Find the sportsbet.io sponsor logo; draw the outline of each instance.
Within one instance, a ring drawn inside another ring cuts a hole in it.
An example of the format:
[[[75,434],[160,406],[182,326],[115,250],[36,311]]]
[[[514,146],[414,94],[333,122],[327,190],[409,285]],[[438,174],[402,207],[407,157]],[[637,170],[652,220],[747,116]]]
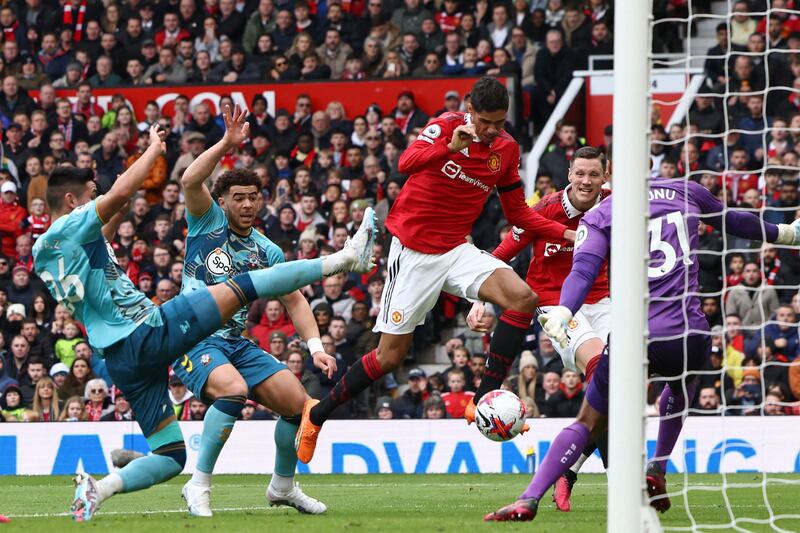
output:
[[[220,248],[217,248],[206,257],[205,264],[206,267],[209,272],[215,275],[224,275],[232,273],[232,259],[225,251]]]

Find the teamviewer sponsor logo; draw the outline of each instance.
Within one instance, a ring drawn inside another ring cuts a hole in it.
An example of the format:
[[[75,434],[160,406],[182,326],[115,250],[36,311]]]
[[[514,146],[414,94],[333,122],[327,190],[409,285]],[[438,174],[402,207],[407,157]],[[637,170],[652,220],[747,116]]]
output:
[[[442,168],[441,170],[448,178],[454,179],[458,176],[461,171],[461,166],[457,164],[450,160],[448,160]]]
[[[489,193],[490,187],[481,181],[468,176],[462,171],[462,167],[451,160],[448,160],[444,165],[441,170],[444,175],[452,179],[458,178]]]
[[[544,257],[550,257],[554,255],[560,251],[562,245],[555,243],[546,243],[544,250]]]

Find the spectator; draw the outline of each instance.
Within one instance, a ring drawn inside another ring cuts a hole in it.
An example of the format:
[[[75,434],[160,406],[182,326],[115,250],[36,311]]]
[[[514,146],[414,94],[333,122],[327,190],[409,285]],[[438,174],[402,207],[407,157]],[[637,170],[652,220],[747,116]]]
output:
[[[431,394],[423,404],[423,418],[434,420],[446,418],[446,412],[445,405],[440,394]]]
[[[768,323],[762,328],[756,331],[746,343],[745,349],[747,356],[756,357],[762,341],[771,348],[774,359],[781,362],[793,362],[797,355],[799,340],[795,314],[791,306],[787,304],[782,304],[777,308],[774,318],[774,322]]]
[[[305,368],[303,351],[293,348],[286,351],[285,356],[285,360],[287,367],[301,382],[307,393],[311,398],[318,399],[322,399],[322,392],[320,382],[312,372]]]
[[[87,415],[85,406],[83,400],[78,396],[73,396],[68,398],[65,402],[58,421],[74,422],[87,420]]]
[[[339,30],[331,27],[325,33],[324,43],[317,48],[316,52],[322,63],[331,69],[331,79],[339,79],[344,71],[348,56],[353,52],[352,48],[346,43],[342,42]]]
[[[257,42],[262,35],[268,35],[274,30],[276,22],[275,21],[274,5],[272,0],[259,0],[257,8],[250,17],[246,23],[242,42],[245,52],[250,53],[254,51]]]
[[[60,409],[58,392],[54,382],[51,378],[45,376],[38,380],[35,387],[32,406],[34,411],[38,413],[42,422],[52,422],[57,421],[60,415]]]
[[[163,47],[158,53],[158,62],[150,66],[145,72],[143,76],[146,84],[163,84],[178,85],[187,81],[188,75],[186,70],[182,63],[177,62],[174,50],[169,47]]]
[[[411,132],[416,128],[421,128],[428,122],[428,116],[416,107],[414,95],[411,91],[405,90],[398,95],[396,107],[392,110],[391,115],[398,126],[401,133],[404,135]]]
[[[18,376],[18,380],[22,397],[22,404],[26,407],[32,406],[36,387],[39,381],[46,376],[45,366],[43,360],[37,357],[31,357],[26,361],[25,368],[26,370],[24,374]]]
[[[310,305],[313,309],[318,303],[327,303],[332,307],[334,316],[341,316],[345,321],[349,321],[351,316],[351,312],[354,301],[348,294],[344,292],[344,277],[339,275],[335,275],[323,279],[323,295],[319,298],[312,301]]]
[[[427,375],[422,369],[414,368],[408,372],[408,387],[404,393],[393,402],[394,412],[397,419],[417,419],[422,418],[424,405],[425,401],[430,397]]]
[[[68,376],[63,386],[62,392],[64,397],[68,397],[77,395],[84,396],[87,383],[96,377],[92,371],[87,360],[78,357],[73,363]]]
[[[100,379],[91,379],[86,383],[84,397],[86,400],[87,421],[100,421],[103,415],[107,414],[115,410],[111,405],[109,397],[109,390],[104,380]]]
[[[392,409],[392,405],[391,398],[385,396],[378,398],[375,408],[375,417],[378,419],[385,420],[394,419],[394,413]]]
[[[443,394],[442,396],[448,416],[455,419],[462,418],[467,405],[471,402],[474,396],[474,392],[464,390],[466,383],[465,373],[460,369],[453,369],[448,372],[447,382],[449,391]]]
[[[565,188],[568,182],[569,163],[575,151],[581,147],[577,133],[577,127],[572,123],[566,120],[561,120],[556,127],[556,132],[558,140],[556,144],[549,147],[548,151],[542,158],[539,172],[546,174],[552,177],[553,185],[557,190],[561,190]]]
[[[559,395],[560,393],[561,376],[559,372],[553,371],[548,371],[543,374],[541,392],[537,398],[537,406],[542,417],[558,417],[557,411],[558,401],[561,399]]]
[[[54,364],[50,369],[49,374],[55,385],[58,391],[63,391],[63,386],[69,374],[69,367],[63,363],[58,362]],[[2,389],[2,377],[0,377],[0,389]],[[61,395],[63,396],[63,392]]]
[[[577,59],[574,52],[565,46],[561,32],[557,30],[549,30],[547,34],[546,46],[537,53],[535,62],[534,73],[536,84],[533,94],[532,113],[535,129],[540,132],[557,102],[561,98],[572,78],[572,72],[577,68]]]
[[[419,0],[404,0],[404,7],[395,10],[391,19],[391,24],[398,29],[401,34],[414,33],[422,26],[422,22],[427,18],[433,18],[432,14],[422,6]]]
[[[101,416],[100,421],[130,421],[134,419],[131,407],[123,392],[115,388],[112,395],[114,408],[112,411]]]
[[[63,328],[64,338],[58,340],[55,344],[55,356],[64,364],[70,368],[76,357],[74,346],[78,343],[85,340],[80,335],[80,331],[77,325],[73,320],[65,321]]]
[[[269,337],[269,342],[267,351],[281,361],[285,352],[287,347],[287,335],[279,330],[272,332]]]
[[[745,264],[741,283],[729,290],[725,307],[725,311],[728,316],[732,314],[740,316],[742,320],[742,325],[746,327],[758,326],[767,321],[779,306],[779,300],[775,289],[763,283],[762,273],[757,263],[750,262]]]
[[[25,209],[18,203],[17,186],[11,181],[4,181],[0,187],[0,243],[2,243],[1,250],[3,254],[9,257],[16,257],[15,249],[16,239],[23,233],[22,224],[27,215]]]
[[[22,400],[19,386],[14,383],[10,383],[3,389],[3,393],[0,399],[0,414],[4,417],[5,421],[21,421],[25,410]]]
[[[514,391],[525,403],[533,406],[533,410],[527,416],[535,417],[539,417],[539,412],[536,404],[537,392],[538,368],[538,362],[532,352],[526,350],[521,353],[519,365],[519,373],[516,385],[516,391]]]
[[[700,389],[697,401],[697,409],[690,410],[688,414],[704,416],[719,415],[720,413],[720,399],[715,388],[713,387],[705,387]]]

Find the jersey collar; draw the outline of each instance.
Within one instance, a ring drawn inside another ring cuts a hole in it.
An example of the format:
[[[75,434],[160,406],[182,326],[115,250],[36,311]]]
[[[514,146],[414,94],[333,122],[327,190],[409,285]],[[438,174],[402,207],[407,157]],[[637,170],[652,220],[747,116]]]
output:
[[[564,210],[569,219],[575,218],[584,214],[584,212],[576,208],[569,200],[568,193],[572,186],[571,182],[564,190],[561,199],[561,203]],[[601,201],[602,197],[602,192],[598,196],[595,205]]]

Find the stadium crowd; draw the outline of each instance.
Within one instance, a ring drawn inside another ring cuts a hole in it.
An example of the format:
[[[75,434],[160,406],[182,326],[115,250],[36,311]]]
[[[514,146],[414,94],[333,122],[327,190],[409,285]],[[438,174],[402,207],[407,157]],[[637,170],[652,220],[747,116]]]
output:
[[[158,305],[180,291],[186,230],[180,179],[183,169],[224,134],[221,116],[205,102],[190,108],[187,96],[176,97],[172,116],[164,116],[154,101],[137,117],[123,96],[126,85],[386,78],[489,74],[515,76],[532,100],[530,119],[539,132],[575,70],[584,66],[589,56],[612,53],[612,1],[516,0],[512,3],[399,0],[266,0],[60,1],[27,0],[7,3],[0,9],[2,36],[0,117],[3,133],[0,186],[0,421],[130,420],[134,415],[67,308],[54,302],[32,264],[31,246],[51,223],[44,198],[49,171],[63,164],[94,168],[100,195],[145,150],[147,126],[158,122],[168,133],[168,151],[155,165],[111,244],[120,267]],[[395,109],[346,109],[335,99],[313,108],[311,97],[299,95],[293,109],[268,109],[264,96],[250,101],[250,140],[223,159],[215,175],[229,168],[252,168],[263,180],[263,199],[256,226],[283,249],[286,259],[317,257],[338,249],[358,227],[369,204],[383,220],[406,179],[397,172],[398,156],[429,119],[410,90],[399,93]],[[705,311],[715,329],[714,352],[695,406],[699,412],[738,414],[797,414],[788,403],[800,398],[800,369],[797,365],[800,263],[796,251],[727,240],[703,224],[700,237],[708,254],[700,254]],[[762,96],[698,97],[685,124],[665,130],[654,112],[652,155],[654,174],[689,177],[722,194],[729,205],[759,209],[772,222],[795,219],[800,115],[793,92],[776,90]],[[326,395],[357,357],[375,347],[378,336],[370,331],[384,288],[389,235],[385,233],[375,248],[377,268],[367,275],[333,276],[304,290],[322,333],[323,348],[338,359],[339,369],[331,380],[314,369],[280,300],[259,301],[248,310],[248,336],[287,365],[314,398]],[[426,324],[418,328],[406,371],[392,376],[337,415],[341,417],[416,418],[460,417],[484,370],[489,336],[468,331],[445,340],[466,307],[445,293]],[[797,17],[777,13],[768,26],[750,16],[731,19],[731,49],[761,53],[728,57],[728,25],[722,25],[706,66],[709,90],[746,92],[800,83],[800,64],[788,50],[798,46]],[[506,386],[521,396],[534,416],[575,417],[583,396],[582,377],[564,368],[550,341],[533,327]],[[562,120],[554,143],[542,159],[531,206],[546,194],[566,187],[570,156],[582,143],[577,125]],[[510,229],[494,193],[471,234],[478,247],[492,250]],[[202,420],[206,407],[173,375],[169,392],[181,420]],[[443,342],[452,364],[429,376],[414,358],[437,342]],[[680,50],[682,33],[658,30],[654,46],[659,52]],[[656,19],[682,13],[686,1],[655,1]],[[120,86],[107,111],[97,105],[92,89]],[[462,109],[468,96],[450,91],[438,113]],[[250,400],[242,418],[271,418],[271,414]],[[511,264],[523,278],[531,257],[523,252]],[[55,89],[75,89],[75,100],[56,97]],[[737,10],[757,9],[759,2],[738,2]],[[723,132],[726,123],[751,133]],[[218,106],[234,105],[230,96],[222,95]],[[611,130],[604,146],[611,152]]]

